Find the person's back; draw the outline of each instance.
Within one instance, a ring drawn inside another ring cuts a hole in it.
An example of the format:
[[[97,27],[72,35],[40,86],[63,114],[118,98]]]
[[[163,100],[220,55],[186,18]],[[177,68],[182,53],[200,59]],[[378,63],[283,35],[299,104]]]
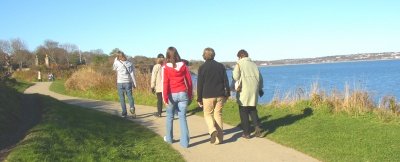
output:
[[[210,48],[205,48],[203,53],[203,57],[206,61],[198,70],[197,94],[198,96],[197,101],[199,106],[203,107],[204,117],[208,128],[208,132],[210,135],[210,143],[218,144],[222,143],[223,139],[223,132],[222,109],[224,104],[227,98],[230,94],[229,85],[226,73],[225,67],[220,63],[214,60],[215,54],[214,49]]]
[[[250,138],[250,132],[249,115],[251,116],[255,130],[254,136],[261,137],[262,127],[261,129],[256,107],[258,102],[258,95],[263,96],[263,79],[260,73],[256,64],[248,57],[248,53],[244,50],[240,50],[237,55],[239,59],[236,66],[233,71],[233,79],[241,84],[241,87],[236,94],[237,100],[239,107],[239,111],[241,120],[241,124],[243,131],[242,138]]]
[[[189,138],[189,130],[187,125],[186,116],[187,106],[190,104],[192,96],[192,82],[191,78],[190,73],[185,63],[182,62],[178,53],[175,47],[168,47],[166,55],[166,63],[163,67],[163,91],[162,93],[164,102],[166,105],[166,135],[163,140],[171,144],[173,141],[173,127],[174,115],[176,111],[179,118],[181,135],[180,139],[180,143],[182,147],[187,148],[189,145],[190,136]]]
[[[165,64],[164,69],[164,77],[167,77],[169,82],[168,83],[164,83],[163,87],[165,91],[172,93],[179,92],[187,91],[189,85],[187,85],[190,79],[190,85],[191,83],[191,78],[186,81],[184,81],[188,78],[190,78],[190,74],[188,69],[185,63],[181,62],[177,62],[175,67],[174,68],[172,63],[169,63]],[[192,95],[192,92],[188,91],[188,93],[189,99]],[[168,96],[164,95],[164,101],[167,102],[167,100]]]
[[[246,57],[239,60],[238,63],[240,70],[241,74],[242,82],[245,82],[242,84],[254,85],[251,87],[256,87],[253,89],[248,89],[252,91],[250,92],[258,93],[258,87],[260,83],[260,74],[257,66],[250,58]]]
[[[200,67],[198,71],[198,84],[200,84],[198,87],[198,92],[200,92],[200,96],[197,97],[201,98],[207,98],[225,96],[228,90],[227,89],[226,85],[228,85],[228,81],[226,77],[226,70],[223,64],[220,63],[214,60],[206,60],[206,62],[202,65]]]
[[[129,102],[130,107],[130,111],[133,117],[136,117],[134,102],[134,100],[132,94],[132,88],[133,88],[137,87],[134,75],[134,68],[132,64],[127,59],[124,53],[118,50],[117,55],[117,56],[114,61],[113,68],[117,73],[117,85],[118,93],[120,101],[122,112],[121,116],[123,117],[127,117],[127,114],[125,102],[125,93],[127,97]]]

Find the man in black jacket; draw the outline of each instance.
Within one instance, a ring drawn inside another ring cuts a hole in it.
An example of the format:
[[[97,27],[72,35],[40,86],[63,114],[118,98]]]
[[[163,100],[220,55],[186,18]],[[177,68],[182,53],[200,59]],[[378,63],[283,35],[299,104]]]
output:
[[[222,110],[223,106],[230,95],[230,92],[228,80],[225,67],[224,65],[214,60],[215,54],[214,50],[211,48],[204,48],[203,56],[205,63],[201,65],[198,71],[197,94],[197,101],[199,106],[203,107],[204,115],[205,120],[208,127],[209,132],[210,136],[211,134],[210,143],[217,144],[222,143],[223,137],[223,133]]]

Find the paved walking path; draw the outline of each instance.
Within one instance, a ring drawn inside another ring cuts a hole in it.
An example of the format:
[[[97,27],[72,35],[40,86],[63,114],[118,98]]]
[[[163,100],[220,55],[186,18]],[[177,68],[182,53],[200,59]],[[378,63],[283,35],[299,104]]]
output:
[[[264,138],[258,138],[246,139],[240,138],[241,132],[238,128],[225,124],[224,125],[224,143],[219,145],[214,145],[209,143],[209,137],[206,124],[203,118],[195,115],[190,115],[187,119],[191,139],[189,148],[186,149],[181,147],[178,142],[173,143],[172,147],[181,153],[186,161],[193,162],[199,161],[204,162],[219,161],[217,162],[248,161],[254,162],[259,161],[288,161],[292,162],[297,161],[319,161],[311,157],[295,150],[281,145]],[[29,88],[24,92],[28,94],[37,93],[45,95],[48,95],[66,103],[94,109],[105,112],[120,116],[120,104],[116,102],[101,101],[95,100],[85,99],[67,96],[52,92],[49,89],[51,82],[40,82]],[[165,117],[159,118],[153,117],[152,114],[156,109],[155,107],[136,105],[137,119],[128,119],[145,126],[161,136],[164,136],[165,132]],[[179,121],[174,120],[174,140],[179,140]]]

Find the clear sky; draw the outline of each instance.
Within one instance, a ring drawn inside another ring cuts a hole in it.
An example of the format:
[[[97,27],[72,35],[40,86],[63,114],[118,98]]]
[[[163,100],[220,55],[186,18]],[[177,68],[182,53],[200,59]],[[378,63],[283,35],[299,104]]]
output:
[[[154,57],[159,53],[164,53],[169,46],[175,46],[182,57],[188,59],[201,59],[202,52],[205,47],[213,47],[216,52],[216,61],[231,61],[236,60],[236,53],[241,49],[246,49],[249,53],[250,57],[256,60],[269,60],[312,57],[371,52],[400,51],[400,0],[275,0],[249,1],[201,0],[196,1],[182,0],[157,1],[153,0],[128,0],[124,1],[92,0],[0,0],[0,40],[7,40],[14,38],[22,38],[32,51],[45,40],[49,39],[63,43],[72,43],[78,45],[81,50],[101,49],[107,54],[114,48],[119,48],[131,56],[139,55]]]

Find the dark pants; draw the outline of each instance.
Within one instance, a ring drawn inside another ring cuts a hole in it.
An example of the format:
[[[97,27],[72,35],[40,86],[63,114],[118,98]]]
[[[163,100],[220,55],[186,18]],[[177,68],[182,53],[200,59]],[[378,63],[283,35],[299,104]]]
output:
[[[239,106],[240,117],[241,121],[241,126],[245,135],[250,135],[250,127],[249,114],[251,118],[254,126],[256,127],[260,127],[260,126],[257,109],[256,110],[256,106]]]
[[[157,112],[160,116],[162,112],[163,103],[162,92],[158,92],[156,93],[157,97]]]

